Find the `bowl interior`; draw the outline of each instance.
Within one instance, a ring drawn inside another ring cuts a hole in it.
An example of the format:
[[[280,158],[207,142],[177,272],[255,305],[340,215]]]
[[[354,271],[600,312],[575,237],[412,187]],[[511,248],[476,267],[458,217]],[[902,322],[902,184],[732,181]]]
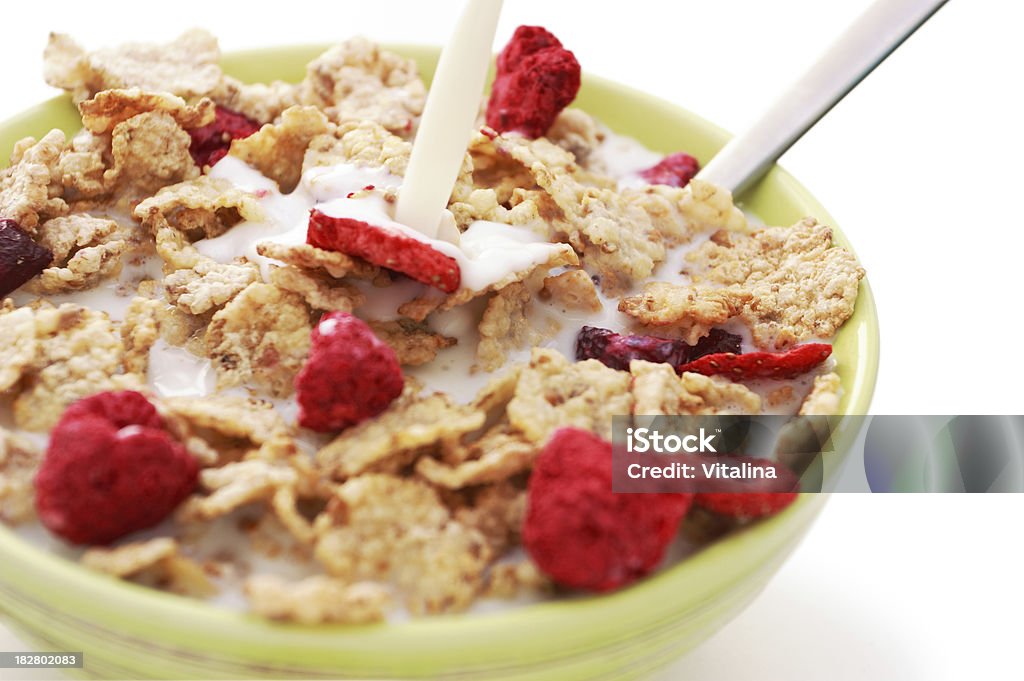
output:
[[[85,641],[100,647],[132,643],[157,655],[156,642],[166,651],[182,651],[211,660],[244,658],[256,665],[273,662],[276,671],[344,668],[354,675],[394,674],[427,675],[450,670],[456,662],[460,670],[521,663],[564,656],[584,658],[599,647],[608,655],[648,632],[670,632],[686,614],[695,628],[711,610],[738,608],[726,595],[759,589],[796,542],[824,501],[823,495],[806,495],[784,513],[717,542],[700,553],[624,591],[605,596],[552,601],[487,615],[434,617],[395,624],[357,627],[307,627],[274,624],[191,600],[168,595],[95,574],[26,543],[0,525],[0,553],[5,556],[5,573],[0,580],[0,597],[34,603],[38,626],[55,626],[63,620],[89,624]],[[664,152],[687,150],[705,163],[729,137],[724,131],[683,109],[623,86],[586,75],[577,106],[594,114],[617,132],[633,136],[653,149]],[[834,348],[844,389],[841,411],[845,414],[865,414],[873,391],[878,359],[877,317],[870,286],[863,282],[855,314],[838,335]],[[779,167],[742,198],[743,206],[770,224],[790,224],[809,214],[830,225],[835,221],[799,183]],[[239,52],[223,57],[226,72],[248,81],[300,80],[306,63],[322,51],[323,46],[298,46]],[[57,97],[0,124],[0,149],[10,149],[20,137],[39,136],[55,126],[72,135],[81,125],[76,111],[67,97]],[[436,48],[403,46],[393,48],[418,60],[425,78],[432,75],[438,52]],[[840,431],[836,437],[838,451],[847,449],[856,433]],[[846,238],[836,230],[836,242],[849,248]]]

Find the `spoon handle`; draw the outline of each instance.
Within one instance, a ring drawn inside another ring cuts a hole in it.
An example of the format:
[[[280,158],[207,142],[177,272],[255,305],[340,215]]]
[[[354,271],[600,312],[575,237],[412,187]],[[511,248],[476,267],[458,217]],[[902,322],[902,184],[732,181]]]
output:
[[[819,60],[780,97],[751,128],[733,138],[696,177],[729,189],[737,196],[763,176],[782,155],[844,97],[935,13],[948,0],[876,0],[838,39]]]

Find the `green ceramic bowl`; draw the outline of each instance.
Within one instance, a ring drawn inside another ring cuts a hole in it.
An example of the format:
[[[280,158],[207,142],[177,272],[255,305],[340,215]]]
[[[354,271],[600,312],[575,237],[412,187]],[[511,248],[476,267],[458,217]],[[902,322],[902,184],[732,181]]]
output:
[[[101,678],[273,678],[392,679],[448,678],[501,680],[641,678],[672,661],[712,634],[751,601],[796,546],[826,500],[824,495],[804,495],[785,512],[726,538],[656,576],[615,594],[531,605],[492,614],[431,617],[404,623],[354,627],[281,625],[118,581],[89,571],[28,544],[0,526],[0,607],[13,627],[41,650],[85,651],[85,675]],[[615,129],[663,152],[687,150],[705,162],[726,142],[727,133],[683,109],[614,83],[586,76],[577,104]],[[844,326],[834,345],[845,392],[843,414],[865,414],[874,388],[879,350],[876,309],[868,284],[863,282],[855,316]],[[835,222],[804,188],[782,169],[776,168],[742,200],[746,208],[772,224],[789,224],[808,214],[830,224]],[[249,51],[224,57],[226,71],[245,80],[300,80],[306,63],[323,49],[318,45]],[[59,127],[72,134],[79,128],[78,114],[67,98],[59,96],[0,125],[0,149],[10,149],[17,139]],[[437,58],[437,48],[403,47],[394,48],[418,60],[426,78],[431,75]],[[853,425],[836,434],[837,451],[848,451],[856,434]],[[837,243],[850,247],[844,236],[836,232]]]

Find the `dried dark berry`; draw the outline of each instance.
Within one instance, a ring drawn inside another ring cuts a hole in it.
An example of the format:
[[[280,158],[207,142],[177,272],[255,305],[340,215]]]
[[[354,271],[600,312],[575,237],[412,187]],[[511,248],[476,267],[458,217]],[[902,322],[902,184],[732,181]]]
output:
[[[656,363],[667,363],[676,368],[709,354],[722,353],[740,353],[742,337],[720,329],[714,329],[694,346],[683,341],[640,335],[621,335],[606,329],[584,326],[579,333],[576,344],[576,360],[597,359],[610,368],[628,371],[630,361],[638,359]]]
[[[53,260],[52,252],[34,241],[14,220],[0,218],[0,298],[14,291],[45,269]]]
[[[201,167],[214,165],[226,155],[233,140],[247,137],[258,131],[261,127],[259,123],[237,112],[218,106],[215,113],[215,120],[209,124],[189,131],[192,140],[189,151],[196,164]]]
[[[679,152],[668,155],[656,165],[640,172],[639,176],[651,184],[667,185],[678,187],[685,187],[700,170],[700,166],[698,160],[686,153]]]

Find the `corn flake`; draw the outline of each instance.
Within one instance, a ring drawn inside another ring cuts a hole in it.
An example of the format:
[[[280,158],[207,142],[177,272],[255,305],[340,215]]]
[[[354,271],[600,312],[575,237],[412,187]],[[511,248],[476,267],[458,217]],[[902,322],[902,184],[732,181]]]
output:
[[[351,257],[343,253],[321,249],[308,244],[283,244],[276,242],[262,242],[257,245],[257,251],[259,255],[306,270],[321,270],[333,278],[341,279],[347,276],[371,280],[379,276],[381,270],[375,266],[371,265],[360,259]]]
[[[731,193],[725,189],[699,179],[694,179],[683,188],[660,185],[647,186],[641,189],[627,188],[622,191],[622,198],[629,204],[642,209],[651,219],[652,223],[668,244],[688,243],[696,234],[718,230],[745,232],[749,230],[746,218],[742,211],[734,205]]]
[[[767,228],[749,236],[718,232],[708,242],[686,257],[692,265],[690,273],[695,283],[722,286],[736,285],[753,296],[739,315],[752,330],[757,347],[783,349],[805,340],[831,337],[852,314],[858,295],[859,282],[865,273],[850,252],[840,247],[832,247],[832,230],[808,218],[789,228]]]
[[[107,314],[71,304],[63,304],[58,308],[46,307],[34,311],[37,344],[32,370],[23,375],[22,389],[13,403],[15,423],[25,430],[43,432],[53,427],[67,406],[78,399],[103,391],[139,387],[139,378],[133,374],[123,374],[124,348],[120,338]]]
[[[163,305],[160,301],[135,296],[128,307],[120,331],[125,353],[123,362],[126,373],[134,374],[144,381],[148,372],[150,351],[160,336],[160,322]]]
[[[260,269],[248,264],[223,264],[204,257],[192,269],[180,269],[166,276],[163,282],[168,302],[193,315],[200,315],[224,306],[250,285],[260,280]]]
[[[355,38],[330,49],[308,65],[306,77],[301,86],[303,102],[325,109],[335,122],[369,120],[377,122],[389,131],[408,135],[413,129],[414,122],[422,112],[426,98],[426,89],[419,75],[416,62],[382,49],[364,38]]]
[[[79,108],[84,128],[96,135],[109,133],[119,124],[137,115],[148,112],[162,112],[171,116],[179,126],[186,130],[207,125],[214,120],[214,104],[212,100],[203,98],[194,105],[189,105],[183,98],[164,92],[148,92],[137,88],[107,90],[97,93],[93,98],[80,103]]]
[[[113,157],[113,166],[104,173],[104,181],[108,187],[113,187],[123,201],[131,202],[151,195],[163,187],[198,177],[200,173],[189,152],[191,137],[170,114],[160,111],[153,111],[139,114],[117,124],[112,131],[111,153]]]
[[[632,414],[633,400],[630,391],[631,378],[629,373],[613,370],[594,360],[572,363],[555,350],[535,348],[528,367],[523,369],[516,387],[516,392],[507,409],[509,422],[531,442],[542,444],[556,428],[571,426],[589,430],[606,439],[610,439],[612,416]]]
[[[41,453],[28,441],[0,427],[0,520],[11,525],[16,525],[32,520],[35,516],[34,479],[42,457]]]
[[[424,448],[437,445],[444,439],[457,438],[482,426],[484,422],[484,413],[453,404],[447,396],[440,393],[417,398],[414,391],[408,389],[390,407],[375,418],[348,429],[317,453],[317,460],[325,474],[342,479],[360,475],[368,471],[376,471],[396,461],[408,464],[407,455],[414,455]]]
[[[332,623],[339,624],[364,624],[383,620],[391,601],[390,590],[383,585],[371,582],[348,583],[344,581],[323,576],[312,576],[296,582],[288,582],[278,577],[269,575],[256,575],[246,580],[244,589],[251,609],[254,613],[270,619],[288,621],[309,625]]]
[[[253,135],[233,141],[229,153],[243,161],[277,183],[283,193],[291,192],[297,185],[301,176],[304,157],[311,141],[328,130],[327,118],[317,108],[296,106],[282,112],[279,123],[265,125]]]
[[[206,490],[212,492],[209,496],[193,496],[180,506],[177,515],[180,520],[187,521],[208,520],[225,515],[240,507],[254,502],[270,500],[278,489],[296,484],[299,475],[289,466],[253,459],[227,464],[218,468],[206,468],[200,472],[200,484]]]
[[[478,327],[480,338],[477,351],[479,367],[485,371],[491,372],[504,365],[510,352],[520,348],[536,345],[558,331],[557,323],[553,322],[543,329],[536,329],[530,322],[529,313],[534,296],[529,287],[523,283],[514,283],[499,290],[489,300]]]
[[[756,414],[761,411],[761,398],[745,386],[722,379],[689,372],[678,375],[672,365],[635,360],[630,363],[630,372],[633,378],[631,389],[634,401],[632,413],[639,415],[709,415],[723,413]]]
[[[91,288],[107,278],[117,275],[122,265],[122,257],[128,248],[127,236],[115,220],[95,218],[87,214],[74,214],[49,220],[38,229],[37,241],[53,253],[53,263],[28,285],[28,290],[38,294],[54,294]]]
[[[456,456],[463,462],[454,466],[430,457],[421,457],[416,466],[417,473],[435,485],[449,489],[459,489],[472,485],[500,482],[519,473],[529,470],[538,452],[537,445],[524,439],[522,434],[511,430],[506,426],[499,426],[490,431],[479,440],[466,447],[471,451]]]
[[[65,214],[68,208],[59,191],[61,172],[58,166],[60,157],[65,145],[65,134],[59,130],[53,130],[37,142],[34,138],[23,139],[16,144],[9,167],[0,172],[0,216],[16,221],[22,229],[31,235],[35,234],[37,226],[48,219]],[[51,189],[55,186],[59,189],[55,194]]]
[[[67,35],[51,33],[44,55],[44,76],[48,84],[70,92],[75,103],[88,99],[97,93],[106,90],[137,87],[150,92],[167,92],[188,99],[205,95],[216,89],[222,76],[218,63],[220,54],[216,39],[207,32],[199,29],[191,29],[173,41],[162,45],[129,43],[117,47],[88,52]]]
[[[390,346],[395,352],[401,366],[421,366],[434,360],[437,356],[438,352],[457,344],[457,339],[441,335],[430,330],[426,325],[407,319],[400,319],[385,322],[375,321],[370,323],[371,328],[376,336]]]
[[[350,312],[365,303],[366,297],[357,287],[316,271],[303,270],[295,267],[274,268],[270,274],[270,282],[281,289],[301,295],[308,305],[314,310]]]
[[[841,380],[837,373],[832,372],[815,378],[811,392],[805,399],[800,408],[799,416],[826,416],[839,414],[839,408],[842,391]]]
[[[542,298],[550,299],[568,309],[598,312],[603,309],[603,304],[600,298],[593,280],[586,271],[579,269],[571,269],[556,275],[545,278],[540,294]]]
[[[300,104],[300,87],[294,84],[277,81],[266,84],[259,83],[251,84],[242,82],[225,74],[216,91],[209,94],[219,105],[242,114],[263,124],[274,122],[287,109]]]
[[[36,327],[35,314],[32,309],[25,307],[13,309],[0,308],[0,394],[15,386],[23,375],[34,366],[38,352],[38,342],[36,336]]]
[[[171,538],[158,538],[145,541],[135,542],[111,549],[91,548],[82,555],[81,564],[87,568],[181,595],[203,598],[213,595],[218,590],[202,567],[194,561],[180,554],[178,543]]]
[[[752,294],[744,290],[734,287],[716,289],[676,285],[663,282],[653,282],[646,285],[641,294],[624,298],[620,301],[618,309],[631,317],[641,324],[649,326],[670,326],[681,332],[681,336],[689,345],[694,345],[714,327],[727,321],[740,313],[752,298]]]
[[[308,353],[312,328],[309,310],[301,296],[272,285],[257,282],[250,285],[214,315],[206,335],[207,352],[218,372],[218,383],[222,388],[239,385],[251,379],[275,396],[283,397],[291,394],[295,377],[305,361]]]

